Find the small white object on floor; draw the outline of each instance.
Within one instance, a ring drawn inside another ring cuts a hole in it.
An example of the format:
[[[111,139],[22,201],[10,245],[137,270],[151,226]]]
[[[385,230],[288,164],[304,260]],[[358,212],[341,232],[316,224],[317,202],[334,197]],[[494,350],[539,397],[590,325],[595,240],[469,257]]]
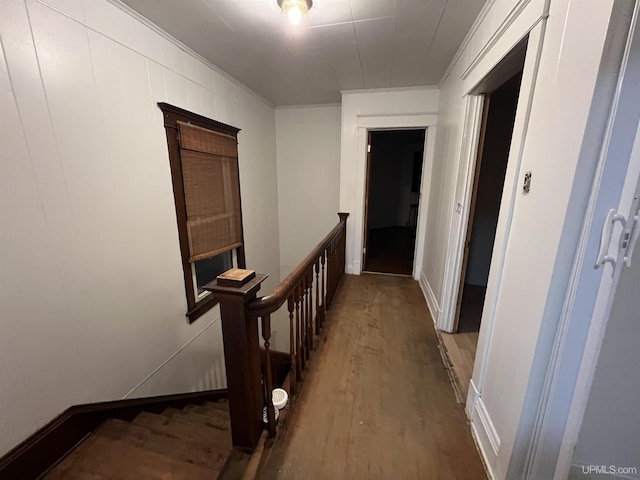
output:
[[[277,388],[272,391],[272,401],[274,405],[277,409],[283,409],[287,405],[288,399],[288,394],[283,388]]]

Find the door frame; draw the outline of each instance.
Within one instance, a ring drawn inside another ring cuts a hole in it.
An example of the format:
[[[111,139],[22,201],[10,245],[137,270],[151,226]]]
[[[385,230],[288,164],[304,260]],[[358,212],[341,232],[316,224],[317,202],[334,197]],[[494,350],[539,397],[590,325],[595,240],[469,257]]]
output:
[[[372,136],[372,130],[367,130],[367,154],[366,163],[365,180],[364,217],[363,224],[364,222],[362,261],[362,266],[363,272],[366,268],[368,239],[368,228],[367,228],[369,216],[369,198],[370,180],[371,158]]]
[[[449,227],[450,249],[446,258],[441,312],[436,323],[437,329],[452,333],[466,231],[471,191],[483,109],[484,96],[477,89],[485,84],[496,67],[512,52],[517,50],[523,40],[527,39],[519,96],[516,111],[495,239],[472,377],[469,385],[465,408],[474,437],[478,443],[486,464],[493,465],[497,459],[500,442],[498,435],[488,416],[484,403],[483,394],[489,352],[494,334],[495,314],[498,303],[504,265],[517,198],[520,186],[522,157],[526,140],[546,27],[546,10],[548,5],[535,5],[544,9],[531,11],[530,24],[519,34],[515,32],[494,45],[490,62],[488,55],[464,77],[466,104],[462,138],[451,221]]]
[[[359,208],[356,209],[354,217],[354,251],[353,274],[360,275],[363,269],[362,256],[364,245],[364,230],[366,226],[364,222],[365,213],[367,140],[368,130],[426,129],[421,189],[418,211],[418,217],[417,234],[414,258],[413,279],[419,280],[422,270],[422,266],[430,189],[430,182],[434,159],[435,143],[438,116],[434,114],[384,115],[364,115],[358,115],[357,170],[356,169],[356,194],[359,201]]]
[[[482,321],[491,320],[501,279],[501,271],[519,183],[521,157],[527,131],[538,67],[541,54],[545,20],[534,25],[525,35],[509,46],[508,50],[498,59],[498,63],[485,66],[484,73],[476,72],[477,78],[476,83],[471,85],[465,96],[467,100],[465,115],[464,131],[468,132],[462,143],[455,193],[455,206],[449,230],[449,238],[453,239],[452,247],[447,256],[445,268],[442,310],[436,325],[438,329],[453,334],[457,325],[457,306],[459,298],[465,248],[473,190],[474,177],[480,146],[480,139],[483,122],[485,94],[477,91],[483,86],[492,85],[497,88],[502,82],[495,79],[498,77],[505,81],[512,77],[518,70],[522,68],[522,77],[514,124],[496,235],[491,263],[491,270],[497,270],[494,275],[490,275],[485,304]],[[507,68],[497,69],[502,59],[506,59],[515,51],[521,51],[524,55],[524,66],[515,70]],[[528,39],[526,48],[522,49],[521,44],[526,37]]]
[[[368,237],[369,199],[370,182],[371,160],[371,152],[372,132],[389,131],[418,130],[424,130],[425,134],[423,145],[422,171],[420,181],[420,188],[418,204],[418,224],[420,217],[420,205],[422,202],[422,195],[423,187],[422,183],[425,179],[424,170],[427,153],[426,149],[427,143],[427,128],[417,127],[410,127],[401,129],[389,128],[367,129],[367,139],[366,162],[365,180],[364,201],[363,232],[363,239],[362,258],[361,263],[363,272],[370,273],[366,268]],[[418,247],[419,241],[418,237],[419,225],[416,225],[416,234],[414,242],[414,249],[413,262],[411,276],[415,278],[416,272]],[[389,275],[395,275],[390,272]]]
[[[468,259],[473,225],[480,173],[487,124],[490,100],[490,94],[484,94],[482,100],[482,111],[481,122],[477,142],[476,159],[474,169],[469,206],[469,211],[467,216],[466,229],[463,251],[463,255],[458,288],[454,317],[453,332],[457,332],[459,323],[459,319],[462,303],[464,288],[464,284],[468,263]]]

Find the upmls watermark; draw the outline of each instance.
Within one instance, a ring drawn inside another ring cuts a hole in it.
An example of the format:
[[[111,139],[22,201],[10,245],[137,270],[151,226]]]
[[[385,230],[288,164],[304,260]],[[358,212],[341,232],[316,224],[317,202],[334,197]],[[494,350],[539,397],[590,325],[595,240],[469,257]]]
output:
[[[626,466],[608,465],[582,465],[581,468],[582,473],[586,475],[592,474],[607,475],[637,475],[638,471],[637,467]]]

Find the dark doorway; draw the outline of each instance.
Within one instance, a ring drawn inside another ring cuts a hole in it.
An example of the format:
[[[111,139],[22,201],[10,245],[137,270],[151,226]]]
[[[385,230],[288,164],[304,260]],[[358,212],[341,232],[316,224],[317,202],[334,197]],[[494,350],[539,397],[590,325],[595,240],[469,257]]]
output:
[[[369,143],[367,167],[367,184],[365,217],[364,270],[370,272],[411,275],[413,268],[423,159],[424,153],[425,129],[414,130],[373,131],[369,133]]]
[[[485,107],[481,132],[470,212],[466,246],[457,309],[457,329],[459,333],[479,332],[500,207],[522,75],[521,71],[495,90],[485,95]]]

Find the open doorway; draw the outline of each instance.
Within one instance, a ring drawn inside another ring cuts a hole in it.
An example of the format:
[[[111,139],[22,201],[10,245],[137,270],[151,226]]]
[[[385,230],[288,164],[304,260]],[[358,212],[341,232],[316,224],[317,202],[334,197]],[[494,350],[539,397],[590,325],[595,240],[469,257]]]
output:
[[[405,275],[412,275],[414,260],[421,181],[424,152],[425,129],[397,130],[370,131],[368,139],[367,170],[365,200],[365,230],[363,255],[365,272]]]
[[[455,313],[454,334],[443,333],[442,338],[460,388],[462,397],[466,397],[468,386],[472,376],[489,273],[511,143],[522,76],[521,68],[500,85],[484,93],[484,103],[473,182],[458,294]]]

